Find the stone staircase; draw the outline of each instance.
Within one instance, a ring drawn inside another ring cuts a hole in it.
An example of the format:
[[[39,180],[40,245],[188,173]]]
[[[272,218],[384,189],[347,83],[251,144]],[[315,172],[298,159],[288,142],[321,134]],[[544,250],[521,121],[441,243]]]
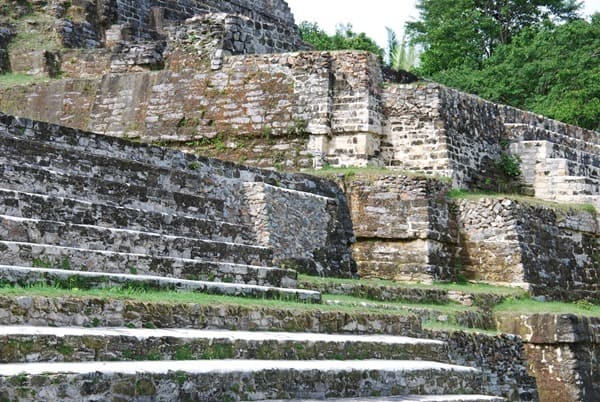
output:
[[[289,310],[284,307],[258,308],[222,305],[217,302],[198,304],[173,301],[145,302],[67,294],[59,296],[27,295],[16,296],[0,291],[0,400],[28,401],[131,401],[189,400],[216,401],[293,399],[300,400],[343,398],[347,400],[498,401],[503,398],[481,396],[486,378],[478,369],[451,364],[445,342],[419,339],[420,322],[416,316],[377,316],[364,314],[358,323],[342,312]],[[235,178],[222,165],[208,166],[185,154],[50,126],[45,130],[34,130],[34,122],[24,121],[11,127],[0,125],[0,281],[4,286],[43,284],[69,289],[120,288],[175,290],[320,303],[320,292],[298,289],[296,271],[272,266],[275,250],[258,244],[244,207],[234,201],[244,186],[243,171]]]
[[[546,128],[523,124],[504,124],[512,137],[519,138],[519,142],[514,142],[511,147],[512,152],[520,156],[524,182],[532,189],[536,197],[553,201],[570,203],[591,204],[600,210],[600,146],[597,139],[591,138],[582,139],[568,136]]]

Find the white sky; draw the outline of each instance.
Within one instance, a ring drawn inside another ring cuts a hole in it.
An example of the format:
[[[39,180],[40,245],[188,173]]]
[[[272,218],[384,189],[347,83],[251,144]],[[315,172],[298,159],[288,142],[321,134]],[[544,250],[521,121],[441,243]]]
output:
[[[404,22],[414,20],[419,16],[415,8],[416,0],[286,0],[293,12],[297,23],[304,21],[317,22],[320,27],[332,35],[335,31],[335,26],[340,23],[351,23],[356,33],[364,32],[377,41],[380,46],[385,48],[387,44],[386,26],[392,28],[400,38],[403,31]],[[600,12],[600,0],[585,0],[583,13],[588,16],[595,12]]]

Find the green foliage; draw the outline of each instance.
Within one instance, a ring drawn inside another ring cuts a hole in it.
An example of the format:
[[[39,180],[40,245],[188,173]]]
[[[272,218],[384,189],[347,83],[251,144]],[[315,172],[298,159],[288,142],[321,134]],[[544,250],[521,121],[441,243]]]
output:
[[[423,45],[426,49],[420,57],[419,73],[443,84],[482,96],[487,99],[548,116],[561,121],[594,130],[600,129],[600,15],[592,16],[589,21],[575,18],[578,6],[575,2],[566,0],[536,1],[507,0],[500,10],[493,9],[502,2],[484,2],[480,0],[461,0],[450,3],[438,0],[420,0],[421,17],[419,21],[408,24],[407,28],[414,41]]]
[[[369,37],[364,33],[355,33],[351,24],[341,24],[337,26],[335,35],[329,35],[314,22],[303,21],[299,26],[301,36],[303,40],[314,46],[316,50],[363,50],[372,52],[383,59],[384,52],[373,39]]]
[[[21,73],[8,73],[6,74],[0,74],[0,88],[8,88],[21,85],[26,85],[47,81],[50,79],[48,77],[36,76],[29,75]]]
[[[499,1],[477,0],[455,0],[451,2],[444,0],[419,0],[417,7],[421,13],[418,21],[407,23],[407,29],[414,42],[422,44],[425,50],[421,57],[421,73],[427,75],[453,68],[460,67],[480,68],[485,60],[491,56],[499,45],[511,43],[513,37],[527,27],[538,26],[553,19],[566,21],[575,17],[580,5],[573,0],[507,0]]]
[[[408,42],[405,32],[403,35],[401,41],[399,41],[394,31],[386,26],[386,28],[388,35],[388,47],[387,51],[389,58],[389,64],[392,69],[397,71],[402,70],[408,71],[414,68],[419,57],[415,45]]]
[[[522,172],[520,167],[521,161],[519,157],[511,155],[505,152],[502,152],[498,161],[497,162],[497,167],[502,173],[510,178],[516,178],[520,176]]]

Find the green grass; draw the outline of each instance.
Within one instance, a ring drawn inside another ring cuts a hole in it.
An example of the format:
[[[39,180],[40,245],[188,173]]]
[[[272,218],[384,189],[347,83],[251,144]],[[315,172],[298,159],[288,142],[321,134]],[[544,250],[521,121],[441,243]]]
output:
[[[61,47],[54,31],[55,18],[47,14],[35,12],[24,17],[13,21],[16,32],[16,36],[14,36],[9,44],[9,52],[14,51],[26,52],[36,50],[55,50]]]
[[[549,313],[552,314],[572,314],[582,316],[600,317],[600,305],[593,305],[589,303],[583,302],[568,303],[564,302],[541,302],[534,299],[515,299],[509,298],[504,301],[495,307],[494,311],[498,313],[516,313],[539,314]]]
[[[140,302],[177,304],[192,303],[202,305],[231,305],[258,308],[286,309],[306,311],[338,311],[350,313],[382,313],[381,309],[375,308],[365,308],[346,305],[334,306],[323,304],[312,304],[289,301],[214,295],[190,292],[164,291],[158,291],[138,289],[118,288],[85,290],[79,289],[72,289],[68,290],[44,285],[36,285],[28,288],[7,286],[0,288],[0,296],[29,296],[52,297],[62,297],[69,296],[74,297],[128,300]],[[400,315],[409,315],[410,313],[398,310],[386,312],[387,314]]]
[[[480,191],[482,192],[459,189],[453,189],[448,194],[448,198],[455,199],[478,200],[483,198],[504,199],[509,199],[513,200],[534,206],[539,206],[553,209],[565,212],[576,211],[581,211],[590,213],[595,216],[597,212],[593,204],[582,204],[562,203],[544,200],[537,198],[523,195],[488,192]]]
[[[424,178],[433,179],[449,183],[451,182],[451,178],[443,176],[431,175],[426,175],[421,172],[392,169],[384,167],[336,167],[326,166],[320,169],[310,169],[302,170],[302,173],[319,176],[343,176],[347,178],[357,176],[405,176],[419,178]]]
[[[354,279],[326,278],[322,278],[301,274],[298,277],[299,281],[304,281],[319,284],[325,284],[329,283],[336,284],[347,284],[359,286],[372,286],[377,287],[386,286],[409,289],[410,288],[428,290],[426,289],[449,291],[457,291],[469,294],[494,294],[517,297],[525,296],[526,292],[523,289],[517,288],[491,285],[482,283],[468,283],[464,284],[452,283],[436,283],[430,284],[374,279],[362,279],[358,280]]]
[[[452,314],[454,313],[468,311],[469,307],[453,302],[445,304],[421,303],[412,303],[403,301],[399,302],[389,301],[382,302],[380,301],[368,300],[351,296],[341,295],[330,295],[326,294],[322,296],[324,301],[334,302],[339,302],[338,306],[352,306],[356,307],[364,304],[370,308],[375,310],[388,311],[399,309],[428,309],[443,313]]]
[[[471,328],[449,323],[436,322],[430,321],[426,321],[422,323],[422,328],[428,330],[440,331],[449,332],[460,331],[470,333],[481,333],[493,336],[501,334],[501,332],[499,331],[486,330],[475,328]]]
[[[6,88],[23,85],[27,85],[41,82],[50,81],[50,78],[42,76],[33,76],[21,73],[10,73],[6,74],[0,74],[0,88]]]

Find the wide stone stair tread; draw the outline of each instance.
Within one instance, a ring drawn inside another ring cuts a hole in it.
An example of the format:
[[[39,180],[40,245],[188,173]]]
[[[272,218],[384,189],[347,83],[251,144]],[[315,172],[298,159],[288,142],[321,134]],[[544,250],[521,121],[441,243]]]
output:
[[[370,359],[405,360],[409,359],[448,362],[447,346],[444,342],[424,339],[381,335],[335,335],[308,333],[173,329],[153,329],[64,327],[0,326],[0,342],[6,347],[1,347],[0,363],[35,362],[70,362],[122,360],[142,360],[150,356],[164,360],[187,360],[223,358],[277,360],[335,360]]]
[[[198,157],[176,150],[144,143],[137,143],[112,136],[87,132],[82,136],[81,131],[66,129],[50,123],[39,122],[24,118],[20,118],[0,113],[0,135],[15,137],[3,129],[2,125],[19,127],[16,131],[21,133],[18,138],[34,140],[73,150],[78,150],[92,153],[102,156],[109,156],[146,163],[156,166],[178,169],[185,169],[189,167],[189,163],[197,160],[210,161],[206,158]],[[210,166],[212,173],[218,172],[215,166]]]
[[[427,321],[447,323],[450,314],[456,324],[468,328],[488,329],[492,330],[496,327],[492,316],[487,310],[475,310],[459,306],[454,306],[455,310],[451,312],[441,309],[436,309],[435,304],[431,304],[427,306],[421,306],[413,304],[400,302],[392,304],[383,302],[373,301],[345,300],[335,299],[335,296],[330,296],[324,302],[324,304],[335,306],[342,306],[356,308],[376,308],[381,310],[394,311],[405,311],[417,315],[423,323]]]
[[[0,163],[7,164],[13,164],[17,163],[21,166],[34,168],[43,167],[50,170],[75,176],[104,178],[106,180],[132,185],[158,187],[166,190],[194,194],[212,187],[218,187],[218,183],[201,173],[192,171],[170,169],[127,159],[122,159],[112,156],[101,156],[81,150],[64,149],[50,144],[0,136]]]
[[[331,402],[503,402],[507,399],[493,396],[479,395],[403,395],[399,396],[388,396],[372,397],[350,398],[328,398],[324,400],[310,399],[264,400],[255,402],[324,402],[322,401]]]
[[[270,248],[253,245],[239,244],[187,237],[164,235],[149,232],[126,229],[107,228],[94,225],[82,225],[14,217],[0,214],[0,238],[17,242],[47,244],[84,249],[144,254],[152,256],[162,256],[191,259],[216,259],[220,261],[251,265],[271,265],[273,253]]]
[[[126,185],[122,183],[104,180],[100,178],[75,176],[42,168],[25,167],[12,165],[0,165],[0,186],[6,189],[57,196],[85,199],[94,202],[113,203],[117,205],[135,208],[151,209],[212,219],[224,220],[229,222],[238,223],[234,219],[239,217],[229,216],[225,210],[223,200],[191,194],[167,191],[159,188],[131,185]]]
[[[143,296],[137,297],[135,292],[130,296],[120,297],[116,293],[114,298],[81,294],[72,292],[61,296],[12,295],[0,293],[0,325],[24,325],[64,327],[73,326],[133,327],[140,328],[149,325],[159,328],[176,328],[213,329],[351,334],[383,334],[419,337],[422,333],[422,326],[417,316],[405,314],[384,314],[367,311],[358,311],[350,313],[344,310],[324,309],[318,306],[299,308],[287,305],[281,306],[274,303],[250,302],[242,303],[216,303],[212,300],[204,300],[200,297],[185,297],[182,301],[167,295],[150,302]]]
[[[389,394],[393,391],[409,394],[445,394],[454,389],[461,389],[465,393],[480,393],[483,381],[481,372],[475,368],[426,361],[376,360],[346,360],[342,361],[322,360],[212,360],[208,361],[143,361],[121,362],[47,363],[28,363],[6,364],[1,366],[0,391],[8,389],[14,392],[15,387],[10,384],[17,378],[21,385],[37,391],[39,386],[49,395],[65,384],[77,384],[82,390],[70,393],[71,398],[62,400],[77,400],[84,392],[87,397],[117,396],[124,382],[130,384],[129,388],[140,390],[142,384],[152,390],[151,395],[158,400],[166,396],[160,392],[168,389],[170,400],[176,400],[183,389],[196,400],[221,401],[232,395],[242,395],[247,400],[272,399],[276,397],[315,399],[327,397],[370,396],[374,393]]]
[[[31,243],[0,241],[0,264],[7,265],[54,268],[89,271],[111,273],[131,273],[196,280],[209,280],[281,287],[295,287],[297,282],[297,272],[276,267],[258,266],[206,260],[156,256],[141,254],[95,250]]]
[[[36,284],[44,284],[57,287],[74,287],[80,289],[92,289],[116,287],[139,287],[145,289],[189,291],[220,295],[237,296],[271,299],[294,300],[305,302],[318,303],[322,300],[319,292],[298,289],[290,287],[282,287],[211,281],[190,280],[151,275],[140,275],[136,274],[95,272],[49,268],[27,267],[8,265],[0,265],[0,276],[4,283],[22,286],[30,286]]]
[[[527,128],[532,130],[526,132],[523,138],[524,141],[542,141],[547,140],[548,137],[552,137],[556,139],[561,139],[562,141],[553,142],[553,144],[561,145],[568,144],[572,145],[575,144],[583,145],[600,149],[600,139],[598,139],[593,137],[587,138],[592,141],[586,141],[548,128],[527,123],[504,123],[504,126],[508,129],[512,129]],[[539,138],[535,135],[539,133],[544,133],[545,135]],[[579,149],[576,146],[575,149]]]
[[[145,209],[106,204],[101,202],[93,202],[67,197],[45,195],[0,188],[0,203],[4,214],[23,218],[66,222],[74,224],[87,225],[95,224],[100,226],[136,230],[149,231],[183,237],[197,237],[237,243],[250,244],[254,241],[252,228],[244,225],[199,217],[169,213]]]

